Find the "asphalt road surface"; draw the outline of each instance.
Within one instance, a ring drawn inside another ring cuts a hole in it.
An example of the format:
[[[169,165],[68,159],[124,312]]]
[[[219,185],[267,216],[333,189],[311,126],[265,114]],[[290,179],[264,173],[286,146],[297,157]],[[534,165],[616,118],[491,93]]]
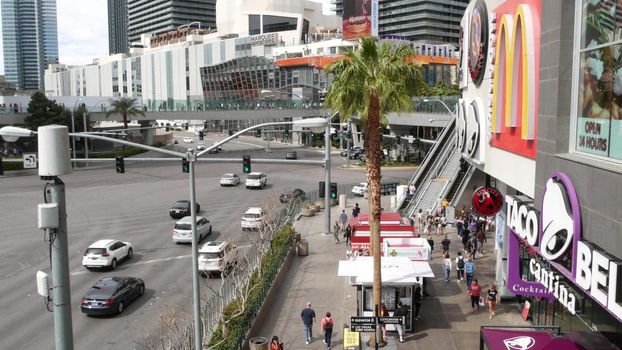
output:
[[[181,164],[171,163],[126,163],[126,174],[115,174],[114,164],[98,164],[61,177],[66,186],[72,318],[75,349],[143,349],[146,337],[158,340],[161,314],[173,308],[185,309],[188,321],[192,318],[191,246],[173,244],[171,232],[174,222],[168,215],[168,209],[176,200],[189,198],[189,175],[181,173]],[[43,183],[33,171],[20,175],[0,176],[0,241],[0,321],[0,349],[55,349],[53,314],[46,311],[43,299],[36,292],[35,273],[40,270],[50,273],[49,248],[42,231],[37,229],[36,205],[43,202]],[[253,164],[253,171],[263,171],[268,174],[268,186],[262,190],[246,190],[242,184],[232,188],[219,187],[218,179],[225,172],[242,172],[241,155],[250,153],[254,157],[284,159],[288,146],[273,142],[272,153],[265,152],[265,143],[248,137],[243,142],[224,145],[225,151],[213,157],[240,157],[240,164],[197,163],[196,168],[196,185],[197,201],[202,205],[200,214],[212,221],[214,231],[206,240],[227,239],[239,245],[249,245],[253,237],[251,233],[240,231],[240,219],[247,207],[258,206],[275,197],[283,188],[301,188],[306,191],[315,190],[318,182],[325,178],[322,166]],[[95,281],[102,276],[137,276],[145,280],[146,292],[120,315],[109,317],[86,317],[79,309],[79,300]],[[89,271],[81,266],[82,253],[93,241],[110,238],[132,242],[135,256],[129,261],[121,263],[116,271]],[[365,181],[364,169],[342,169],[337,166],[345,161],[336,155],[333,159],[333,179],[341,184]],[[301,159],[323,159],[323,151],[295,147]],[[413,171],[408,169],[384,170],[383,176],[410,177]]]

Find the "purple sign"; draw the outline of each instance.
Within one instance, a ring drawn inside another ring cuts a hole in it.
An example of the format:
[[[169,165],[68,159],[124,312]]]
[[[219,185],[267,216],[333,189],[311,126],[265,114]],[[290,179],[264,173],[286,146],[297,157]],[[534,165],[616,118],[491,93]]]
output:
[[[551,341],[552,337],[550,333],[542,331],[524,331],[492,329],[483,328],[481,331],[483,339],[490,350],[539,350],[546,349],[546,344]]]

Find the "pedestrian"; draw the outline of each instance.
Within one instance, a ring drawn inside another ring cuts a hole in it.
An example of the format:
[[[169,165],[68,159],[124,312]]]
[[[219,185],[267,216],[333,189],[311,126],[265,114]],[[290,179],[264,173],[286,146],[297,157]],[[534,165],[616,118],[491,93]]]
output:
[[[358,217],[358,216],[360,212],[360,208],[358,203],[355,203],[355,205],[352,210],[352,217]]]
[[[479,310],[479,302],[481,294],[481,287],[478,283],[477,279],[473,279],[473,283],[468,287],[467,295],[470,296],[471,301],[472,311],[473,313]]]
[[[443,255],[449,252],[449,246],[451,241],[449,240],[447,235],[446,234],[444,238],[441,242],[442,248],[442,253]]]
[[[350,226],[348,225],[344,233],[344,237],[346,241],[346,245],[350,245],[351,241],[351,234],[352,230]]]
[[[478,240],[476,232],[478,231],[473,231],[475,232],[470,239],[471,247],[472,259],[474,260],[476,259],[476,255],[478,248]]]
[[[398,300],[397,305],[397,307],[394,312],[393,315],[395,317],[404,317],[407,315],[407,311],[403,306],[402,302]],[[401,321],[400,323],[394,325],[398,333],[399,337],[399,342],[403,343],[404,341],[404,325]],[[416,287],[419,288],[420,291],[420,287]]]
[[[344,232],[345,230],[345,228],[348,222],[348,217],[344,209],[340,215],[339,218],[339,223],[341,227],[341,231]]]
[[[340,242],[339,237],[339,233],[342,232],[341,227],[339,222],[337,221],[335,224],[333,228],[333,235],[336,241],[336,244],[339,244]]]
[[[327,312],[321,322],[321,328],[324,334],[324,344],[330,349],[332,345],[331,344],[332,333],[334,326],[334,322],[332,318],[331,317],[331,313]]]
[[[427,241],[430,246],[431,250],[432,252],[434,248],[434,240],[432,238],[431,234],[428,234],[427,237]]]
[[[452,263],[450,257],[449,252],[447,252],[443,255],[444,259],[443,261],[444,273],[444,278],[445,282],[449,282],[451,269],[452,267]]]
[[[315,312],[312,308],[311,302],[307,302],[307,307],[301,311],[301,316],[304,326],[305,344],[309,344],[312,340],[313,336],[312,335],[312,329],[313,325],[316,321],[316,316]]]
[[[462,235],[461,242],[462,240],[463,248],[464,252],[467,253],[468,244],[469,240],[469,230],[465,227],[463,230]]]
[[[464,229],[463,222],[461,217],[459,217],[456,221],[456,227],[458,236],[462,238]]]
[[[388,317],[389,315],[388,309],[386,307],[384,303],[381,303],[380,306],[380,317]],[[381,327],[383,339],[385,341],[387,340],[386,329],[386,325],[382,323]]]
[[[447,220],[445,216],[443,215],[440,220],[441,235],[446,233]]]
[[[479,251],[480,254],[484,254],[483,247],[484,243],[487,241],[486,236],[484,230],[479,230],[476,236],[478,241]]]
[[[464,277],[465,260],[463,254],[462,256],[462,252],[458,251],[456,261],[457,277],[458,281],[462,281]]]
[[[423,210],[420,208],[417,214],[417,228],[418,230],[422,230],[423,224]]]
[[[276,335],[272,337],[272,338],[270,346],[270,350],[284,350],[283,343],[279,342],[279,338]]]
[[[498,293],[496,285],[492,282],[490,282],[488,291],[487,292],[487,302],[489,310],[489,319],[492,319],[495,315],[495,307],[496,305],[499,301]]]
[[[470,254],[468,257],[467,255],[467,260],[465,263],[465,267],[464,265],[465,270],[466,284],[468,288],[473,280],[473,275],[476,268],[475,264],[472,260]]]
[[[415,306],[415,318],[417,321],[420,317],[419,312],[420,314],[420,310],[422,303],[423,299],[422,290],[420,286],[417,286],[415,290],[414,298]]]

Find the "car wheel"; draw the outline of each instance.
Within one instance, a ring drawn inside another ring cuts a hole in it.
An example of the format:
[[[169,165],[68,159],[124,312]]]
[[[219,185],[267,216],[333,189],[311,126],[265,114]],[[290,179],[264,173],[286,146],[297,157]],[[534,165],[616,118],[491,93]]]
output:
[[[139,289],[138,295],[141,296],[143,295],[145,290],[145,286],[143,285],[141,285]]]
[[[123,312],[124,308],[124,303],[122,302],[120,302],[117,308],[117,313],[120,314]]]
[[[131,248],[129,248],[128,252],[126,257],[128,260],[132,258],[133,254],[133,249]]]
[[[208,232],[208,234],[209,236],[212,232],[212,227],[211,224]]]
[[[117,265],[117,261],[116,258],[114,258],[111,263],[111,268],[112,270],[116,269]]]

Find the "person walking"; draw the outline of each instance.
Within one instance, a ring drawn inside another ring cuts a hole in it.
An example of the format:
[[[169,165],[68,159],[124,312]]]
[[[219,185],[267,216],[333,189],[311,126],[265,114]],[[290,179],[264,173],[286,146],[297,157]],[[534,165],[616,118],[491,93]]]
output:
[[[462,233],[462,236],[461,241],[463,245],[463,249],[466,254],[467,252],[467,251],[469,240],[469,231],[468,229],[464,229]]]
[[[444,271],[444,278],[445,282],[449,282],[452,265],[452,263],[450,257],[449,252],[445,252],[444,257],[443,263]]]
[[[342,232],[341,227],[339,223],[340,222],[335,222],[335,224],[333,228],[333,235],[336,241],[336,244],[339,244],[340,242],[339,237],[339,233]]]
[[[495,315],[495,307],[497,303],[498,303],[500,298],[499,298],[497,289],[496,285],[492,282],[490,282],[489,287],[487,291],[487,301],[489,312],[489,319],[492,319]]]
[[[348,222],[348,216],[345,211],[345,208],[342,212],[339,217],[339,221],[338,221],[341,228],[341,232],[345,232],[345,228]]]
[[[330,349],[332,345],[331,346],[332,333],[334,326],[334,322],[332,318],[331,317],[331,313],[327,312],[321,322],[321,328],[324,334],[324,344],[326,344],[327,348]]]
[[[404,317],[407,315],[407,311],[403,306],[402,302],[398,300],[396,309],[394,312],[393,316],[396,317]],[[404,325],[403,323],[394,324],[399,336],[399,342],[402,343],[404,342]]]
[[[476,236],[478,240],[479,252],[480,254],[484,254],[483,248],[484,244],[487,240],[486,238],[485,231],[482,229],[478,231]]]
[[[311,302],[307,302],[307,307],[301,311],[301,317],[303,322],[304,328],[305,344],[309,344],[313,338],[312,333],[312,329],[313,325],[316,321],[316,316],[315,312],[312,308]]]
[[[470,239],[471,249],[472,259],[474,260],[476,259],[476,255],[478,248],[478,241],[476,231],[472,231],[474,232],[471,238]]]
[[[420,286],[417,286],[415,290],[414,298],[415,308],[415,318],[417,321],[420,317],[420,315],[419,315],[423,299],[422,290]]]
[[[448,238],[448,237],[446,234],[444,238],[441,242],[442,248],[442,253],[443,255],[449,252],[449,246],[451,242]]]
[[[446,234],[447,218],[443,215],[440,219],[440,225],[441,235]]]
[[[348,245],[349,246],[351,242],[351,236],[352,230],[350,226],[348,225],[344,233],[344,237],[346,241],[346,245]]]
[[[417,228],[418,230],[422,230],[423,228],[424,217],[423,214],[423,210],[420,208],[417,214]]]
[[[384,303],[381,303],[380,306],[380,316],[383,317],[388,317],[389,315],[389,313]],[[381,327],[383,339],[385,341],[387,341],[386,329],[386,325],[385,324],[381,324]]]
[[[481,294],[481,287],[478,283],[478,279],[473,279],[473,283],[468,287],[467,296],[470,296],[471,301],[472,311],[473,313],[479,310],[479,302]]]
[[[465,269],[466,284],[468,288],[470,286],[472,281],[473,281],[473,275],[476,268],[476,267],[470,256],[467,256],[467,260],[464,267]]]
[[[355,205],[352,210],[352,217],[356,218],[356,216],[357,218],[360,212],[360,208],[358,203],[355,203]]]
[[[455,259],[456,264],[457,276],[458,281],[462,281],[464,278],[465,261],[464,257],[460,251],[457,254],[456,261]]]
[[[430,246],[432,252],[434,249],[434,241],[431,234],[427,234],[427,241]]]
[[[277,335],[273,336],[270,345],[270,350],[284,350],[283,343],[279,342],[279,339]]]

